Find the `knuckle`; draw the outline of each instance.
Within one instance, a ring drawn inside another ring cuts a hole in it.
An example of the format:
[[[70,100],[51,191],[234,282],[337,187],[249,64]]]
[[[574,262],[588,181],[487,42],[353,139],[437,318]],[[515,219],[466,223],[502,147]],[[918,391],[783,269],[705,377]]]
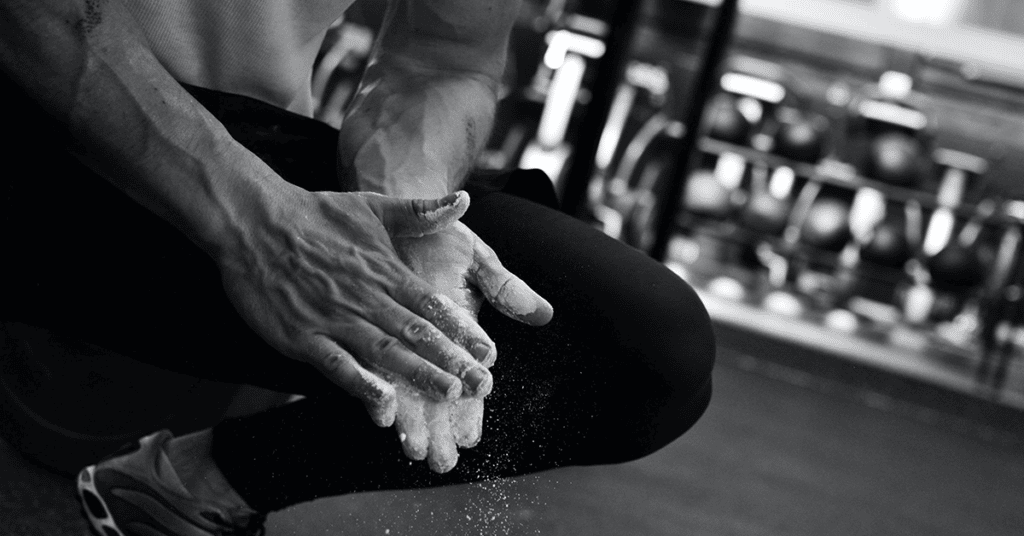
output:
[[[413,318],[408,320],[402,330],[403,337],[406,341],[415,345],[421,342],[431,342],[434,338],[434,331],[431,325],[419,318]]]
[[[430,386],[436,378],[439,373],[429,364],[425,361],[422,361],[415,365],[411,377],[414,384],[425,387]]]
[[[423,218],[427,212],[428,208],[425,200],[421,199],[410,199],[407,208],[411,213],[414,216],[418,218]]]
[[[389,355],[396,350],[398,344],[399,344],[398,340],[393,337],[387,336],[383,336],[372,343],[372,351],[373,355],[379,358]]]
[[[440,295],[436,293],[428,291],[422,291],[422,292],[418,299],[418,307],[424,312],[428,314],[435,314],[440,311],[443,305],[443,301]]]
[[[320,360],[321,367],[323,371],[335,377],[342,379],[348,379],[350,375],[350,367],[345,356],[337,353],[329,353]]]
[[[480,368],[480,364],[470,356],[461,353],[453,355],[449,358],[445,368],[448,372],[460,377],[462,377],[471,371]],[[481,369],[482,373],[487,373],[486,369]]]
[[[500,285],[495,295],[500,299],[505,300],[516,295],[516,291],[518,290],[517,279],[516,277],[509,273],[501,274]]]

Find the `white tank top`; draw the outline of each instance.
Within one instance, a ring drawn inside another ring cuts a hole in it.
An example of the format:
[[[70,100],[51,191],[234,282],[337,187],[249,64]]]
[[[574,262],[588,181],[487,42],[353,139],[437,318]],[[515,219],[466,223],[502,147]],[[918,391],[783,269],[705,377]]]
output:
[[[248,96],[308,116],[312,116],[311,73],[313,63],[328,27],[344,13],[354,0],[134,0],[124,3],[135,16],[159,61],[179,82]]]

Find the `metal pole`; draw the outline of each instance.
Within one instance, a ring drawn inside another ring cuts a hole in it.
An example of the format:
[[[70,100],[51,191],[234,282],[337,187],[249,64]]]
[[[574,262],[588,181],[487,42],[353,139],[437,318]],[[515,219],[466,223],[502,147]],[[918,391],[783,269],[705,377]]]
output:
[[[565,179],[562,201],[562,211],[575,217],[585,216],[587,188],[594,172],[596,154],[600,136],[606,119],[609,114],[616,90],[624,75],[625,67],[628,61],[644,0],[619,0],[610,16],[606,52],[598,61],[594,82],[591,88],[591,100],[587,105],[580,123],[570,166]]]
[[[714,92],[720,65],[730,42],[738,11],[738,0],[724,0],[718,9],[718,15],[714,26],[691,92],[690,106],[685,121],[686,130],[678,146],[667,176],[670,180],[664,195],[658,202],[660,209],[656,211],[655,230],[655,241],[649,254],[655,259],[664,260],[669,240],[673,232],[685,175],[689,169],[698,137],[706,103]]]

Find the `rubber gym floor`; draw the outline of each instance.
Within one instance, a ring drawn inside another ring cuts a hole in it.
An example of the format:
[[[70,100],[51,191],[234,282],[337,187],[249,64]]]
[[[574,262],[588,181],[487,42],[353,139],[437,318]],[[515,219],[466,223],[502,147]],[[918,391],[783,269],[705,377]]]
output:
[[[374,493],[322,499],[270,515],[267,536],[360,535],[629,535],[652,536],[685,535],[954,535],[1017,536],[1024,533],[1024,433],[968,419],[843,382],[814,375],[733,349],[720,347],[713,402],[702,420],[685,436],[649,458],[618,466],[567,469],[511,480],[433,490]],[[0,534],[12,536],[62,536],[88,533],[73,497],[73,482],[25,462],[8,445],[0,443]]]

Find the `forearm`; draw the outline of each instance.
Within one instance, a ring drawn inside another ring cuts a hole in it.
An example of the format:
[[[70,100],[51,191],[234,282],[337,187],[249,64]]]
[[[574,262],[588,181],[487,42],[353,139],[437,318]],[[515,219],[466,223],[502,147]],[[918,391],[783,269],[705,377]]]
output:
[[[73,140],[72,152],[103,177],[172,224],[213,255],[237,236],[241,212],[265,206],[267,197],[284,191],[279,178],[230,138],[222,126],[185,92],[157,62],[136,29],[134,21],[117,1],[14,1],[2,3],[3,49],[0,66],[68,129]]]
[[[508,38],[519,5],[518,1],[490,0],[393,0],[389,5],[383,29],[358,93],[344,120],[339,141],[339,171],[343,184],[350,188],[374,191],[404,197],[419,197],[445,194],[461,187],[490,134],[500,81],[506,61]]]
[[[496,99],[488,81],[468,75],[452,75],[441,73],[389,70],[378,75],[371,68],[364,79],[364,88],[357,98],[341,129],[339,153],[340,175],[347,188],[365,191],[372,191],[400,197],[437,197],[460,189],[477,155],[486,142],[491,129]]]

